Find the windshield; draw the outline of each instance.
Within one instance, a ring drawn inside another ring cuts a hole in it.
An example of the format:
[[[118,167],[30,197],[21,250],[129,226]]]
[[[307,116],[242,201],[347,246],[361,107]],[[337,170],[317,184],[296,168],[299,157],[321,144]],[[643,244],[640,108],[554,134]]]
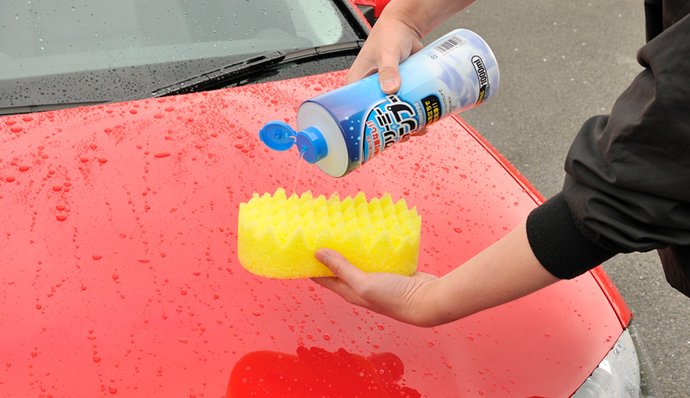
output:
[[[259,53],[277,50],[288,51],[355,40],[362,38],[347,21],[341,10],[331,0],[210,0],[204,1],[184,0],[4,0],[0,17],[0,94],[0,108],[68,103],[73,104],[112,101],[138,92],[147,87],[153,88],[167,85],[195,74]]]

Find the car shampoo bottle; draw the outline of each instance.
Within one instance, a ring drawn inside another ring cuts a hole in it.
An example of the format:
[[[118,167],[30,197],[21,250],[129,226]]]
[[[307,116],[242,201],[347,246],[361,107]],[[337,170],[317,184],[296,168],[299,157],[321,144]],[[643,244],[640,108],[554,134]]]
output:
[[[375,156],[412,133],[445,117],[473,107],[491,98],[497,91],[499,84],[499,70],[493,53],[484,40],[474,32],[463,29],[457,29],[445,35],[410,57],[400,64],[401,88],[395,95],[382,93],[376,74],[308,100],[301,104],[297,113],[297,132],[284,122],[274,121],[267,123],[260,131],[260,138],[271,149],[284,151],[296,145],[305,161],[316,165],[324,172],[333,177],[343,177]]]

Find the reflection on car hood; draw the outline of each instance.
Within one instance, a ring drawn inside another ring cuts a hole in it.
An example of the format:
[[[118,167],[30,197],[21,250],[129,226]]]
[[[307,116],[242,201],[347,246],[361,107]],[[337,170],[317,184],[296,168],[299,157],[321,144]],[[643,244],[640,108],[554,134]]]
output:
[[[297,171],[298,153],[269,151],[259,140],[258,131],[267,120],[284,120],[294,125],[296,109],[305,100],[342,84],[343,72],[312,77],[187,95],[0,118],[0,209],[4,217],[0,251],[5,265],[0,278],[3,364],[0,388],[10,395],[94,396],[107,392],[136,397],[184,395],[220,396],[235,383],[260,382],[263,390],[288,397],[284,375],[292,377],[291,388],[317,391],[325,377],[351,394],[374,383],[378,391],[428,397],[487,396],[563,396],[573,392],[605,355],[621,332],[621,325],[596,280],[588,273],[574,280],[561,282],[525,298],[438,328],[417,328],[356,308],[308,280],[267,280],[247,274],[236,258],[237,205],[256,193],[273,192],[278,187],[323,194],[353,195],[362,190],[370,197],[388,192],[416,207],[423,221],[418,270],[440,275],[461,264],[519,223],[535,205],[535,199],[458,117],[436,123],[425,137],[395,147],[343,179],[332,179],[311,166]],[[374,380],[363,384],[359,376]]]

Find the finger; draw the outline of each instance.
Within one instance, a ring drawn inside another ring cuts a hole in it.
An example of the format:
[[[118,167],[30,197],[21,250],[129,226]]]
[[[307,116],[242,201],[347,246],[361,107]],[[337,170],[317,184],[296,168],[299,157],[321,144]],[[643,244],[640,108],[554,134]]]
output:
[[[426,128],[422,128],[422,129],[415,131],[408,135],[407,135],[400,139],[400,142],[406,142],[410,140],[412,136],[413,137],[422,136],[426,134],[427,132]]]
[[[378,78],[380,87],[383,92],[387,94],[392,94],[400,90],[401,80],[399,73],[398,65],[401,61],[402,57],[400,53],[395,51],[388,51],[381,54],[377,64],[377,59],[369,59],[363,56],[357,58],[349,70],[345,78],[345,84],[349,84],[364,78],[377,72],[378,70]]]
[[[334,250],[325,248],[322,248],[316,251],[315,256],[316,259],[330,269],[336,277],[351,286],[357,283],[366,277],[365,272],[354,266],[341,254]]]
[[[424,128],[418,130],[412,133],[413,136],[422,136],[426,134],[427,134],[428,131],[425,126]]]
[[[358,285],[362,279],[366,277],[365,273],[350,263],[339,253],[330,249],[319,249],[315,254],[316,258],[332,271],[335,277],[324,277],[310,278],[316,283],[330,290],[339,295],[349,302],[353,304],[362,306],[366,305],[366,301],[360,297],[353,287]]]
[[[391,42],[395,45],[387,45],[379,47],[380,53],[378,67],[378,73],[380,86],[382,91],[387,94],[393,94],[400,90],[401,84],[401,79],[399,71],[399,64],[411,55],[422,49],[423,45],[414,32],[410,30],[406,27],[398,28],[396,35],[399,39],[388,39],[385,43]]]
[[[399,52],[393,51],[387,51],[381,54],[381,60],[378,69],[378,77],[380,86],[382,91],[387,94],[391,94],[395,93],[400,89],[401,83],[401,78],[399,72],[399,64],[402,60],[402,56]]]
[[[367,59],[365,56],[357,57],[346,74],[344,84],[350,84],[362,79],[375,73],[377,71],[375,61]]]
[[[320,285],[342,296],[348,296],[354,293],[351,288],[347,283],[335,277],[312,277],[311,280]]]
[[[332,291],[336,294],[340,296],[348,302],[355,305],[362,306],[366,306],[366,301],[361,298],[347,283],[335,277],[315,277],[310,279],[317,284],[323,286],[323,287]]]

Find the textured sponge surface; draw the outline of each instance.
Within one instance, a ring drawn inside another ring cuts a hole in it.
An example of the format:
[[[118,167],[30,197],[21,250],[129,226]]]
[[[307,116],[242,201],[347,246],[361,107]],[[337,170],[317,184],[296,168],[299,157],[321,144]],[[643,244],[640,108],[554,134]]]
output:
[[[323,196],[313,197],[311,191],[287,197],[284,189],[280,188],[272,195],[268,193],[261,195],[255,193],[248,203],[240,203],[238,225],[238,258],[243,267],[253,274],[273,278],[302,278],[334,275],[326,267],[314,258],[314,253],[318,248],[327,247],[342,253],[354,265],[367,272],[388,272],[410,275],[416,271],[421,227],[421,219],[415,208],[409,209],[403,198],[394,204],[390,194],[368,200],[362,191],[354,197],[340,198],[336,192],[327,198]]]

